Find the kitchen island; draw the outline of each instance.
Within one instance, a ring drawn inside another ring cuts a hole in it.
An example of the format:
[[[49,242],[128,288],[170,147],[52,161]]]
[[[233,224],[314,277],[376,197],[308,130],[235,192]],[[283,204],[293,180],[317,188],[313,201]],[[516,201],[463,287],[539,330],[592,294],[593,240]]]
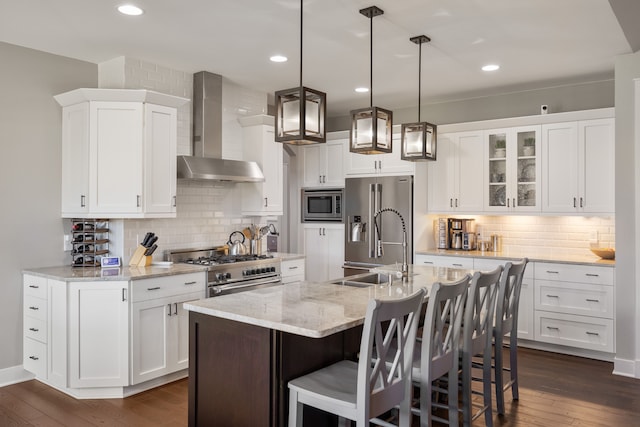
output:
[[[410,266],[408,279],[404,282],[396,277],[390,285],[349,286],[335,283],[340,280],[320,283],[302,282],[238,293],[184,304],[185,309],[189,310],[189,426],[217,425],[229,427],[238,426],[286,426],[288,413],[288,381],[299,376],[346,358],[354,359],[359,349],[361,326],[364,320],[367,304],[370,299],[400,299],[424,287],[429,291],[433,283],[455,281],[471,271],[462,269]],[[305,426],[336,424],[334,417],[305,408]],[[396,266],[375,270],[395,273]]]

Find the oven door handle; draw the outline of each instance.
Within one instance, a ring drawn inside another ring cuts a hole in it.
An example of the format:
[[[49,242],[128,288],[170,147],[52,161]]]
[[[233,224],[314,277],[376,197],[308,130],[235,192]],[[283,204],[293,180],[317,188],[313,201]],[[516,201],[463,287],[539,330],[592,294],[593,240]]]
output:
[[[226,290],[235,290],[250,287],[254,287],[273,283],[277,283],[281,282],[281,278],[279,276],[275,276],[264,280],[256,281],[252,281],[244,284],[240,284],[236,283],[227,285],[215,285],[210,287],[214,295],[220,294]]]

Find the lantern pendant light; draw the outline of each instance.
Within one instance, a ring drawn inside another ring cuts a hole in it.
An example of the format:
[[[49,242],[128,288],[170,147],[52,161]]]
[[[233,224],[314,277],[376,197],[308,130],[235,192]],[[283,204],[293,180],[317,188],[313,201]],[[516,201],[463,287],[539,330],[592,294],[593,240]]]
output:
[[[410,38],[410,41],[419,45],[419,58],[418,111],[418,123],[403,124],[401,128],[402,144],[402,149],[401,158],[404,160],[414,161],[423,160],[436,160],[437,130],[437,126],[433,124],[425,122],[420,122],[420,105],[421,83],[421,60],[422,44],[431,41],[429,37],[423,35]]]
[[[360,10],[360,13],[370,19],[370,107],[351,111],[350,152],[365,154],[369,154],[392,153],[392,112],[389,110],[373,106],[373,18],[385,12],[374,5]]]
[[[303,0],[300,0],[300,83],[299,87],[275,92],[276,113],[275,122],[275,141],[295,145],[326,143],[325,121],[326,111],[326,94],[303,86],[302,74],[303,66]]]

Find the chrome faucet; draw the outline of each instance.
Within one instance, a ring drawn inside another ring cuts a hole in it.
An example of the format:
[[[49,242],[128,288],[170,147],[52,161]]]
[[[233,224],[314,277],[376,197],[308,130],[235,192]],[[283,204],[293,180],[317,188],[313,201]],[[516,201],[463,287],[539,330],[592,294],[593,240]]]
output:
[[[376,212],[373,219],[375,229],[378,239],[376,242],[376,256],[383,256],[383,245],[382,236],[376,220],[379,215],[384,212],[391,212],[396,214],[400,218],[402,225],[403,236],[402,240],[403,254],[403,261],[401,269],[402,277],[404,278],[408,277],[408,262],[407,264],[408,255],[407,250],[408,252],[407,238],[406,227],[404,219],[400,213],[396,210],[392,208],[383,208]],[[383,242],[386,243],[399,244],[396,242]]]

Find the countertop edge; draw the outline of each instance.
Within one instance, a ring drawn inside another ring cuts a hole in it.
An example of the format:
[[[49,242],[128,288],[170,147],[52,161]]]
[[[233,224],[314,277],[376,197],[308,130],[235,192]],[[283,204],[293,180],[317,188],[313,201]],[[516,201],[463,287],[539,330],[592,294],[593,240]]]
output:
[[[606,267],[615,267],[615,260],[608,260],[599,258],[596,256],[582,256],[571,259],[567,256],[551,256],[547,257],[533,256],[522,254],[486,251],[466,251],[456,250],[434,249],[415,250],[416,255],[454,256],[456,257],[481,258],[507,260],[518,260],[527,257],[530,262],[540,262],[564,264],[585,265],[590,265]]]
[[[119,268],[82,268],[67,266],[59,266],[35,268],[27,268],[22,270],[22,275],[26,274],[55,280],[68,281],[133,281],[157,277],[161,277],[203,272],[207,271],[207,267],[184,264],[178,264],[167,267],[161,266],[137,267],[123,266]]]

